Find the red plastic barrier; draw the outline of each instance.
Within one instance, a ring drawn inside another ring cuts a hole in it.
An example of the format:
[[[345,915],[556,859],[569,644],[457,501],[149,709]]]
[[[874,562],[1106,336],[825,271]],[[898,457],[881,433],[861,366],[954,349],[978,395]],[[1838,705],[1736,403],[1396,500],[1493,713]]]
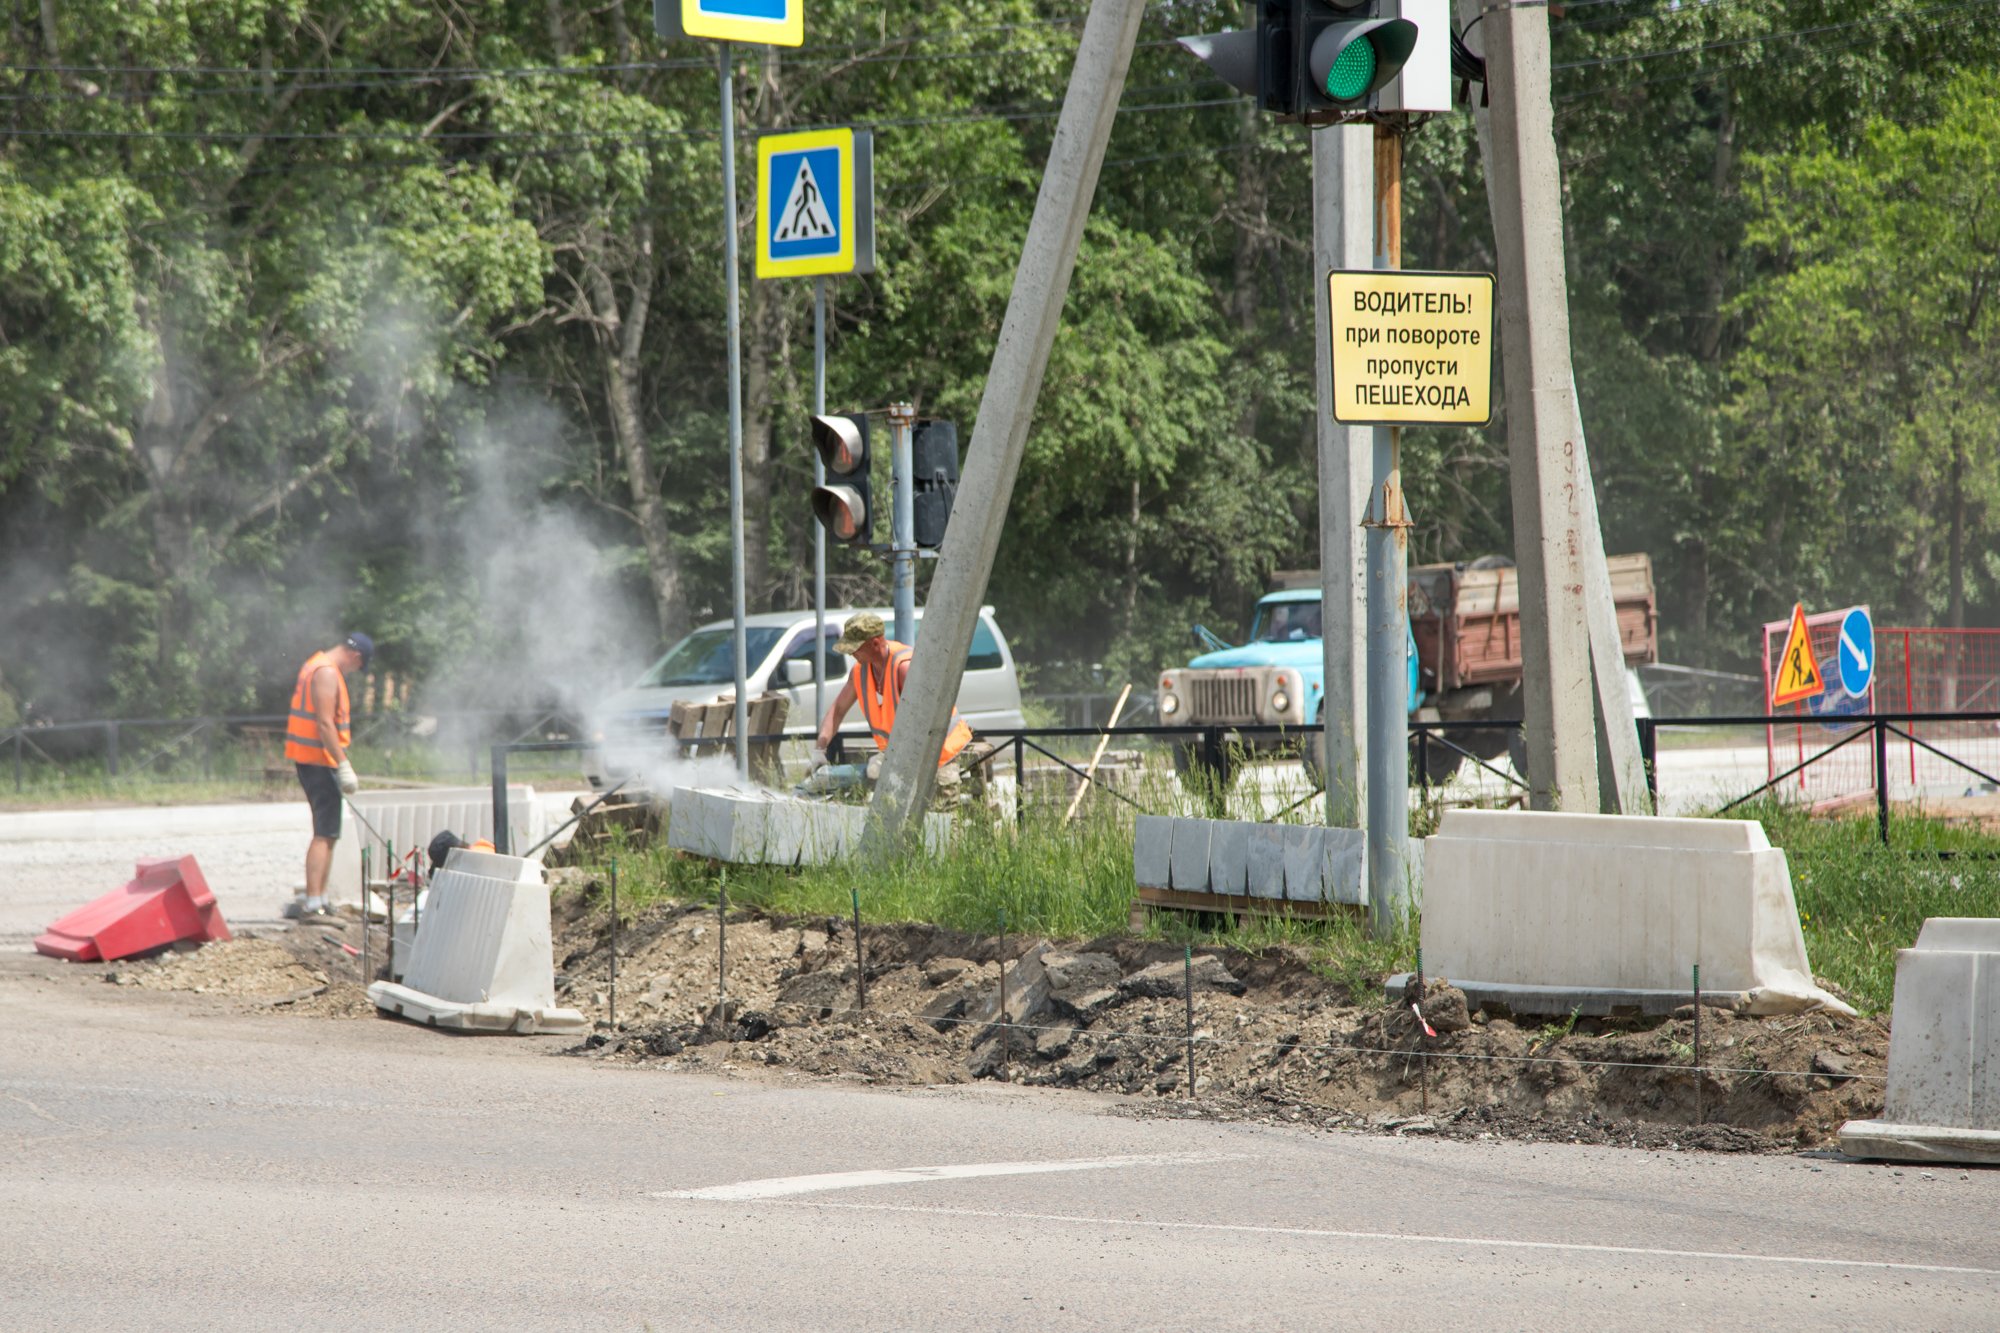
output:
[[[181,940],[226,941],[233,937],[193,855],[138,861],[134,880],[58,920],[33,943],[40,953],[73,961],[112,961],[153,950]]]

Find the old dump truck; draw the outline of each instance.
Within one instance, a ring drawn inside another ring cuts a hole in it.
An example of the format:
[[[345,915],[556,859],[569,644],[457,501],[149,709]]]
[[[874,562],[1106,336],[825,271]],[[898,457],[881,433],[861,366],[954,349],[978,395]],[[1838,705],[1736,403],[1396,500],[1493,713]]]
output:
[[[1244,758],[1265,754],[1299,754],[1316,781],[1323,763],[1322,711],[1324,692],[1320,575],[1311,571],[1280,574],[1258,605],[1247,643],[1233,647],[1197,625],[1195,635],[1211,649],[1181,668],[1162,671],[1155,700],[1162,724],[1223,728],[1220,748],[1193,738],[1175,745],[1176,772],[1227,787]],[[1474,562],[1422,565],[1408,571],[1408,657],[1411,718],[1422,721],[1518,720],[1522,715],[1519,601],[1516,570],[1503,557],[1485,557]],[[1627,668],[1657,660],[1656,598],[1649,556],[1638,552],[1608,559],[1622,645]],[[1450,731],[1450,742],[1489,762],[1508,753],[1515,727]],[[1442,782],[1458,769],[1463,757],[1443,744],[1422,746],[1430,783]],[[1297,727],[1297,734],[1242,734],[1229,729],[1250,725]],[[1423,778],[1413,755],[1411,781]]]

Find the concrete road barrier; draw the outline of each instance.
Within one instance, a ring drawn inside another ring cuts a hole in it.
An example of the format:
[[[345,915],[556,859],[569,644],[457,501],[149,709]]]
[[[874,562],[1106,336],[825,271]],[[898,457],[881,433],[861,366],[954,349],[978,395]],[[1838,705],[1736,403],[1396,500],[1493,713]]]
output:
[[[1850,1120],[1840,1130],[1840,1148],[1851,1156],[1897,1160],[2000,1164],[2000,919],[1935,918],[1926,921],[1913,948],[1898,951],[1884,1112],[1880,1119]]]
[[[558,1007],[555,1000],[549,898],[539,862],[457,848],[432,882],[424,914],[402,982],[375,982],[368,987],[369,999],[380,1009],[425,1024],[469,1031],[527,1033],[580,1031],[587,1022],[578,1010]]]
[[[676,788],[671,794],[667,833],[668,846],[698,856],[729,863],[792,866],[826,864],[848,857],[859,848],[868,813],[866,807],[805,800],[759,788],[728,787],[724,788]],[[926,847],[935,853],[949,844],[952,816],[934,811],[925,817],[923,832]]]
[[[1693,967],[1700,965],[1704,1000],[1755,1014],[1788,1013],[1819,1007],[1854,1012],[1813,982],[1784,852],[1771,846],[1757,821],[1452,809],[1423,846],[1422,941],[1426,972],[1458,985],[1473,1003],[1493,1002],[1526,1013],[1666,1012],[1690,1000]]]

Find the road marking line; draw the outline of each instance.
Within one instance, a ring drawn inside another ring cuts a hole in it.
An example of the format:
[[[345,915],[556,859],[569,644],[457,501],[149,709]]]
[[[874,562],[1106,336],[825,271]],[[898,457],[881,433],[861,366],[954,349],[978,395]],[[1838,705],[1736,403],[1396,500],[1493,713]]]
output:
[[[1143,1155],[1057,1161],[1017,1161],[866,1170],[763,1179],[685,1190],[655,1192],[654,1197],[714,1201],[758,1201],[810,1193],[854,1188],[985,1177],[1096,1170],[1149,1165],[1182,1165],[1235,1159],[1236,1155],[1183,1154],[1179,1155]]]
[[[778,1206],[806,1209],[838,1209],[1085,1225],[1098,1228],[1127,1226],[1327,1239],[1534,1250],[1680,1259],[1851,1268],[1915,1273],[2000,1277],[2000,1269],[1822,1257],[1688,1250],[1582,1243],[1406,1233],[1373,1232],[1262,1225],[1103,1217],[916,1205],[801,1201]]]

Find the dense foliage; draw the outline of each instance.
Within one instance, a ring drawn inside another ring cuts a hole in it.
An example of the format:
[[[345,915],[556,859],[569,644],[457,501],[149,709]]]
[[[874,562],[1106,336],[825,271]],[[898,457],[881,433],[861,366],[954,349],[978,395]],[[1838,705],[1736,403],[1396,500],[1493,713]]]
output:
[[[448,704],[596,688],[728,600],[721,240],[714,50],[652,38],[649,3],[224,0],[13,4],[0,81],[0,689],[44,716],[270,707],[302,654],[349,624],[375,632],[385,665]],[[1580,0],[1554,21],[1576,358],[1610,548],[1654,555],[1670,657],[1727,666],[1791,603],[1873,602],[1880,621],[1980,623],[2000,613],[2000,560],[1993,548],[2000,339],[2000,100],[1982,74],[2000,63],[1995,7],[1914,0]],[[1307,144],[1302,130],[1263,122],[1166,39],[1238,20],[1234,7],[1194,0],[1148,13],[990,594],[1043,688],[1076,684],[1091,663],[1136,679],[1185,653],[1187,624],[1238,620],[1269,569],[1312,563],[1314,504]],[[739,182],[748,179],[756,131],[839,122],[875,127],[881,272],[831,283],[830,406],[855,409],[901,398],[970,427],[1085,6],[1038,0],[973,0],[950,7],[815,0],[801,51],[738,51]],[[752,609],[805,604],[811,283],[745,281],[747,498]],[[1503,418],[1485,432],[1413,432],[1408,454],[1418,559],[1509,549]],[[1405,264],[1490,269],[1489,225],[1470,115],[1428,122],[1409,140]],[[842,551],[832,563],[840,600],[880,601],[882,567]]]

